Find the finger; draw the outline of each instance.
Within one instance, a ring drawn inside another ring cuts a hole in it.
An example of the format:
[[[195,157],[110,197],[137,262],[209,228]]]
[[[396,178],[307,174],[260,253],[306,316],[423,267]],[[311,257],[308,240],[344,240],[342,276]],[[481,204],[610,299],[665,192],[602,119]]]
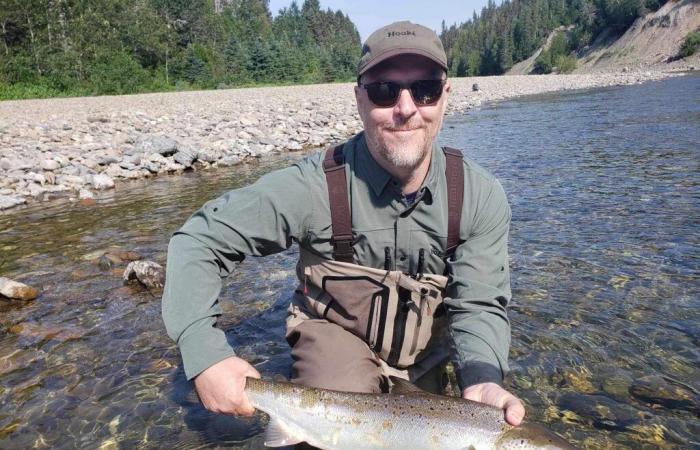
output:
[[[245,387],[247,383],[247,377],[254,378],[259,378],[261,377],[258,371],[252,366],[248,366],[244,374],[244,388],[241,394],[241,400],[239,408],[239,414],[243,416],[251,416],[255,414],[255,409],[252,404],[251,404],[245,391]]]
[[[512,396],[506,401],[504,406],[505,412],[505,418],[507,422],[511,425],[516,426],[520,425],[525,415],[525,410],[523,404],[516,397]]]
[[[257,378],[261,378],[261,376],[257,369],[251,365],[250,364],[245,372],[245,377]]]

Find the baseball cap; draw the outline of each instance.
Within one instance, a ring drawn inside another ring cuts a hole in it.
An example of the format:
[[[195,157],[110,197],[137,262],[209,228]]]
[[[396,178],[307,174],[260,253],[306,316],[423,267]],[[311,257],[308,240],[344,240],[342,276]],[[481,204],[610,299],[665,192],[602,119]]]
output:
[[[447,58],[441,41],[434,31],[424,26],[406,21],[400,21],[385,26],[377,30],[370,35],[363,46],[361,58],[358,67],[358,76],[362,75],[373,67],[388,59],[401,54],[414,54],[421,55],[430,59],[447,71]]]

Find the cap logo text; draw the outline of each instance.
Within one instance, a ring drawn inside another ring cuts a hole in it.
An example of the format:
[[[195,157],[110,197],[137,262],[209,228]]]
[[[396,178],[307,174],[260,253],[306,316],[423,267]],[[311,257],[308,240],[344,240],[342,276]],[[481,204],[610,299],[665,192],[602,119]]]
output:
[[[399,32],[395,31],[390,31],[392,32],[388,32],[387,37],[402,36],[406,36],[410,35],[415,36],[415,32],[413,31],[403,31]]]

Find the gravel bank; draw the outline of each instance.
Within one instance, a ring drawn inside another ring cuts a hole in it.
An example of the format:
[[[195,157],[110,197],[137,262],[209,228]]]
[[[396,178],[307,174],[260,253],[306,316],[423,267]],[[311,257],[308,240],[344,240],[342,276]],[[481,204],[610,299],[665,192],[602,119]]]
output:
[[[355,108],[352,84],[316,85],[116,96],[0,102],[0,211],[34,201],[45,201],[58,197],[89,200],[100,194],[96,191],[112,188],[121,181],[184,171],[234,165],[248,158],[259,157],[272,152],[295,151],[322,146],[347,138],[362,128]],[[448,113],[459,113],[487,102],[565,89],[578,89],[638,83],[670,76],[660,71],[633,73],[456,78],[451,80],[453,88]],[[477,92],[471,90],[476,82],[481,89]]]

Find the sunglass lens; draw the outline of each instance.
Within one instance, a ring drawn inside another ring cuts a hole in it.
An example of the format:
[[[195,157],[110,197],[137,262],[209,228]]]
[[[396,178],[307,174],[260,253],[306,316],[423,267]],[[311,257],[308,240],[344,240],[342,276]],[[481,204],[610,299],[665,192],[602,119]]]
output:
[[[376,83],[367,84],[366,87],[369,99],[376,105],[382,107],[386,107],[394,105],[399,95],[400,88],[398,84],[393,82],[380,82]]]
[[[435,103],[440,99],[442,92],[443,84],[443,80],[420,80],[422,81],[417,81],[411,84],[411,93],[416,104],[423,105],[427,105]]]

